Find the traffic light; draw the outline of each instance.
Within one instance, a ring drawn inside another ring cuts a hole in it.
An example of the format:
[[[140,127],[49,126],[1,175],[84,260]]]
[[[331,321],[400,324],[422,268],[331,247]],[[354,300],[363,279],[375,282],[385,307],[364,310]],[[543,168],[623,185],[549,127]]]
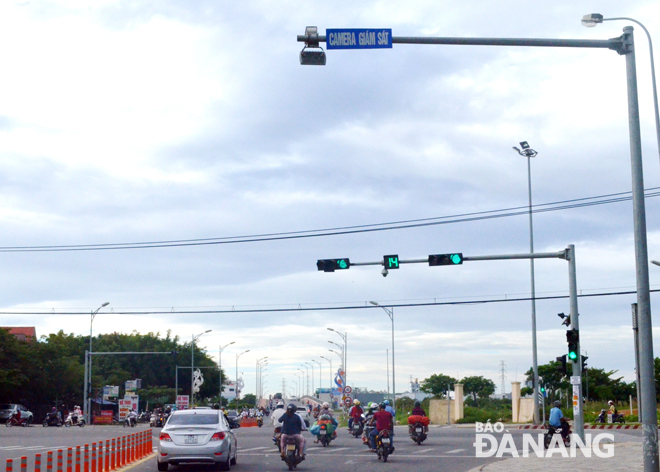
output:
[[[572,330],[567,330],[566,335],[567,340],[568,344],[568,359],[573,362],[573,361],[577,361],[579,354],[578,350],[579,336],[579,331],[576,329],[570,329]]]
[[[586,371],[587,367],[587,363],[586,362],[588,358],[587,356],[582,355],[581,358],[581,370],[582,372]]]
[[[384,267],[389,270],[390,269],[399,269],[399,259],[398,255],[387,255],[383,256]]]
[[[455,253],[453,254],[443,254],[429,255],[428,260],[429,266],[454,265],[463,264],[463,257],[462,253]]]
[[[557,368],[557,370],[565,376],[569,375],[568,374],[567,367],[567,355],[563,355],[561,356],[556,358],[556,360],[559,364]]]
[[[317,260],[317,267],[319,271],[329,272],[333,272],[336,270],[350,269],[350,262],[349,258],[340,258],[342,259],[337,259]]]

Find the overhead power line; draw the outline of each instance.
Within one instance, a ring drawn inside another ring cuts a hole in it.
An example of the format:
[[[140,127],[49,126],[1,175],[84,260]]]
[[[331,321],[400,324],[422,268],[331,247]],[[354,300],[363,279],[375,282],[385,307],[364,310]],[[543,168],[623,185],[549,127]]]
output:
[[[193,314],[225,314],[248,313],[269,313],[331,311],[366,309],[380,308],[374,305],[366,305],[322,306],[306,307],[302,306],[287,308],[260,308],[203,310],[199,309],[187,310],[166,310],[130,311],[113,311],[111,315],[170,315]],[[389,308],[419,307],[442,306],[471,305],[530,301],[532,297],[511,298],[476,300],[466,300],[439,302],[416,302],[381,304]],[[89,316],[89,311],[57,311],[53,310],[46,312],[8,311],[1,310],[0,315],[25,315],[48,316],[58,315]],[[587,298],[607,296],[631,295],[638,293],[634,290],[627,291],[605,292],[578,295],[578,298]],[[570,295],[553,295],[555,296],[534,297],[536,301],[566,299]],[[660,292],[660,289],[651,289],[650,293]]]
[[[331,228],[237,236],[197,239],[173,240],[126,243],[115,243],[80,245],[13,246],[0,247],[0,252],[56,252],[114,250],[143,249],[196,246],[246,243],[334,236],[350,234],[386,231],[468,222],[525,215],[529,213],[529,206],[522,206],[504,209],[484,211],[437,217]],[[625,192],[533,205],[532,213],[540,213],[622,202],[632,200],[631,192]],[[645,199],[660,196],[660,187],[645,189]]]

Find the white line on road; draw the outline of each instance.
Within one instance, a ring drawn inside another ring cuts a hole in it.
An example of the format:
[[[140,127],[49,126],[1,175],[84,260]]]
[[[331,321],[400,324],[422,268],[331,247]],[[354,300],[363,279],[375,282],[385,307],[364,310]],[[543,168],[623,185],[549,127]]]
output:
[[[435,448],[427,448],[413,452],[415,454],[422,454],[430,452],[436,450]]]
[[[244,449],[239,448],[238,451],[240,452],[253,451],[265,449],[267,449],[270,447],[254,447],[256,448]]]
[[[465,449],[458,449],[454,450],[446,452],[446,454],[452,454],[461,452],[467,450]]]

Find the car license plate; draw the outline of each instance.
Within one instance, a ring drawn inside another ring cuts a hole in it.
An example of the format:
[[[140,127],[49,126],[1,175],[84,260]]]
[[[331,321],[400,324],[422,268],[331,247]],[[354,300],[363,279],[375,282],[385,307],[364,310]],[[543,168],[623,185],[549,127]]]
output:
[[[420,433],[424,430],[423,429],[418,427],[417,429],[416,427],[416,432]]]
[[[320,429],[319,434],[324,435],[328,434],[327,433],[327,431],[325,430],[321,430]]]
[[[390,443],[390,439],[388,438],[383,438],[382,441],[383,444],[388,444]]]
[[[198,439],[196,435],[187,435],[185,438],[185,444],[196,444],[198,443]]]
[[[295,451],[295,445],[291,444],[289,445],[287,445],[287,451]]]

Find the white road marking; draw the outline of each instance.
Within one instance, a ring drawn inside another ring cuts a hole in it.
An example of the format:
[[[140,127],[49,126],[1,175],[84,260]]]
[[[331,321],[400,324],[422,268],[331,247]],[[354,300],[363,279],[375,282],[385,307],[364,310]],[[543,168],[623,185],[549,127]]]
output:
[[[270,447],[254,447],[256,448],[244,449],[239,448],[238,451],[240,452],[253,451],[265,449],[267,449]]]
[[[412,452],[415,454],[422,454],[430,452],[436,450],[435,448],[427,448],[420,450]]]
[[[465,449],[458,449],[454,450],[446,452],[446,454],[452,454],[461,452],[467,450]]]

